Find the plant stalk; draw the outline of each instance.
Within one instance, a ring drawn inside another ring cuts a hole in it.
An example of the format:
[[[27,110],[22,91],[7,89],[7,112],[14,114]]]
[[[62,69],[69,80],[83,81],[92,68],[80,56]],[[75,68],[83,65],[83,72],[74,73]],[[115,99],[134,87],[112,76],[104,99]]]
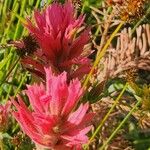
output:
[[[104,56],[107,49],[113,39],[116,35],[117,33],[120,29],[124,23],[125,22],[121,22],[117,27],[113,33],[111,34],[110,38],[109,38],[104,46],[101,51],[100,51],[98,56],[97,56],[95,61],[90,71],[85,80],[83,84],[83,88],[85,88],[86,87],[91,76],[94,71],[95,67],[96,67],[103,56]]]

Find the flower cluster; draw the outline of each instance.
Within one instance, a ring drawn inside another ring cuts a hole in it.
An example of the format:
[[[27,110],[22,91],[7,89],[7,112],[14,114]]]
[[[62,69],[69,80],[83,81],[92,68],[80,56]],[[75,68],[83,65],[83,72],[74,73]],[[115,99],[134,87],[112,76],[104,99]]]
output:
[[[120,17],[121,20],[125,21],[130,22],[141,17],[142,15],[143,17],[145,4],[149,1],[147,0],[108,0],[108,4],[109,4],[115,7],[116,11],[116,15]]]
[[[73,5],[69,1],[62,5],[54,1],[54,3],[47,7],[43,12],[35,11],[34,16],[35,24],[28,18],[26,23],[24,25],[29,31],[36,41],[34,43],[38,44],[40,48],[37,48],[32,57],[30,56],[23,57],[22,62],[31,71],[35,73],[42,76],[44,72],[44,67],[51,67],[55,73],[60,73],[64,71],[68,73],[67,75],[69,80],[77,77],[81,77],[90,71],[90,61],[88,58],[88,54],[83,53],[84,47],[89,41],[89,28],[83,32],[79,31],[84,21],[85,16],[81,15],[78,17],[75,16],[74,9]],[[30,45],[30,41],[29,44],[23,43],[26,45]],[[15,46],[18,47],[18,42]],[[33,66],[33,68],[30,67]]]
[[[88,103],[80,105],[78,109],[74,109],[79,100],[83,92],[81,85],[78,79],[72,80],[68,86],[67,81],[67,76],[66,72],[64,72],[58,76],[54,76],[51,71],[51,69],[46,69],[46,90],[43,84],[37,85],[28,86],[26,93],[29,98],[30,103],[32,107],[31,112],[24,103],[21,97],[18,97],[18,103],[14,100],[11,101],[17,109],[13,114],[25,133],[36,143],[41,145],[47,148],[60,149],[81,149],[81,144],[85,144],[88,140],[86,133],[89,132],[92,126],[90,124],[93,116],[93,112],[86,113],[89,107]]]
[[[81,149],[83,144],[88,143],[88,138],[86,134],[92,129],[91,122],[94,114],[92,112],[88,112],[89,104],[82,104],[77,108],[79,100],[83,93],[80,81],[75,77],[79,78],[89,72],[91,63],[87,56],[89,56],[82,53],[85,45],[89,40],[89,29],[82,32],[78,32],[82,25],[85,17],[82,15],[77,18],[74,14],[74,10],[73,6],[69,1],[62,5],[56,2],[53,3],[42,12],[36,11],[34,13],[35,24],[33,24],[29,18],[25,24],[30,33],[29,36],[25,37],[21,40],[13,42],[21,59],[23,64],[25,64],[28,69],[40,76],[44,77],[46,86],[42,82],[40,85],[36,84],[30,86],[28,85],[25,93],[29,99],[30,104],[32,108],[30,111],[19,95],[16,102],[15,98],[11,98],[12,102],[16,109],[12,112],[13,115],[20,125],[23,131],[35,142],[37,149],[45,148],[59,150],[60,148],[64,150]]]

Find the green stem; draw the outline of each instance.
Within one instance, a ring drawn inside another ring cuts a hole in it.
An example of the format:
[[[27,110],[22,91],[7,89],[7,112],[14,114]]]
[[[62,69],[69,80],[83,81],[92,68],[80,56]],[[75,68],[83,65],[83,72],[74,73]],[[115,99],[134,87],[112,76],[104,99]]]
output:
[[[15,92],[14,97],[17,97],[15,96],[19,93],[18,92],[23,84],[28,74],[28,72],[26,72],[21,81],[18,87]]]
[[[13,83],[11,84],[12,83],[7,83],[7,81],[5,81],[5,83],[10,84],[8,92],[6,96],[5,100],[9,100],[8,99],[10,95],[10,93],[13,87],[14,87]],[[17,70],[19,66],[17,65],[16,65],[13,70],[12,82],[13,80],[17,74],[16,75],[17,71]]]
[[[16,40],[17,36],[18,38],[18,33],[20,26],[20,20],[18,20],[15,32],[13,39]],[[21,7],[20,16],[22,16],[25,9],[26,3],[27,0],[23,0],[21,4]]]
[[[87,149],[89,144],[90,144],[98,133],[105,122],[108,118],[110,114],[114,109],[117,104],[125,91],[128,86],[128,83],[126,83],[123,88],[121,92],[116,99],[113,105],[103,119],[100,123],[98,127],[95,131],[91,138],[90,139],[88,143],[85,147],[85,149]]]
[[[4,150],[4,147],[2,139],[0,139],[0,150]]]
[[[36,8],[38,8],[39,4],[40,4],[41,0],[37,0],[35,7]]]
[[[137,107],[137,105],[138,107],[141,102],[141,99],[139,100],[138,101],[128,114],[126,116],[116,129],[114,131],[103,145],[103,146],[99,148],[99,150],[103,150],[109,143],[116,134],[117,134],[118,130],[120,130],[120,129],[132,114],[133,112]]]
[[[86,6],[88,5],[88,1],[86,0],[84,0],[84,1],[82,5],[81,13],[83,13]]]
[[[19,61],[20,59],[20,57],[19,57],[10,69],[2,81],[1,80],[0,86],[3,84],[10,74]]]
[[[3,12],[2,16],[5,16],[6,14],[8,1],[9,0],[5,0],[3,6]]]
[[[100,51],[98,56],[97,56],[95,61],[92,67],[92,68],[86,78],[83,84],[83,88],[85,88],[88,83],[89,80],[91,76],[95,69],[95,68],[101,59],[104,55],[108,47],[113,39],[116,35],[117,33],[120,29],[124,23],[125,22],[121,22],[117,27],[113,33],[112,33],[110,37],[107,41],[103,48],[101,48],[103,49],[98,51]]]
[[[150,142],[150,138],[146,139],[136,140],[132,143],[137,144],[145,144]]]
[[[15,19],[15,14],[14,16],[12,13],[11,18],[8,23],[7,27],[4,32],[3,36],[1,40],[1,43],[4,43],[5,39],[7,39],[9,30],[11,25],[12,25],[13,20]],[[13,9],[12,7],[14,13],[17,13],[19,6],[20,5],[16,2],[18,0],[14,0],[16,1],[14,3],[17,5],[13,5]],[[6,36],[6,37],[5,38],[5,36]]]

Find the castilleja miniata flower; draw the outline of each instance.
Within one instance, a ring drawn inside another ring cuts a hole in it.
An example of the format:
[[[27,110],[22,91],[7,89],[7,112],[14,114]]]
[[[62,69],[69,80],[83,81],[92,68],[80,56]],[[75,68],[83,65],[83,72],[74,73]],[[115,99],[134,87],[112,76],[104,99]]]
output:
[[[84,46],[88,43],[89,39],[89,29],[83,31],[78,33],[78,31],[81,27],[84,21],[85,16],[81,15],[78,17],[75,16],[74,8],[71,2],[67,2],[63,5],[55,2],[49,6],[41,12],[37,11],[34,12],[34,16],[35,24],[31,22],[31,20],[27,18],[27,23],[23,25],[25,25],[29,31],[36,41],[31,43],[38,44],[39,48],[34,52],[33,56],[29,56],[23,57],[22,61],[30,71],[36,72],[38,74],[44,74],[44,67],[49,67],[50,65],[54,72],[59,74],[64,71],[67,71],[68,79],[70,80],[77,77],[79,78],[89,72],[91,66],[91,62],[88,58],[88,54],[83,53]],[[25,41],[29,41],[29,45],[31,41],[27,40]],[[19,46],[17,42],[16,47]],[[29,49],[28,52],[30,54]]]
[[[66,71],[57,76],[53,76],[51,69],[46,69],[46,88],[42,83],[39,85],[36,84],[28,87],[26,93],[29,99],[30,103],[32,107],[31,112],[27,107],[20,96],[17,103],[13,98],[12,101],[17,110],[12,113],[20,125],[22,129],[34,142],[43,146],[46,148],[51,148],[55,150],[61,149],[68,150],[77,149],[81,149],[82,144],[87,143],[88,139],[86,135],[91,129],[91,121],[94,114],[91,112],[87,112],[89,107],[88,103],[84,104],[80,104],[80,106],[76,109],[77,104],[79,100],[83,93],[80,82],[78,79],[71,80],[69,86],[67,83],[67,76]]]

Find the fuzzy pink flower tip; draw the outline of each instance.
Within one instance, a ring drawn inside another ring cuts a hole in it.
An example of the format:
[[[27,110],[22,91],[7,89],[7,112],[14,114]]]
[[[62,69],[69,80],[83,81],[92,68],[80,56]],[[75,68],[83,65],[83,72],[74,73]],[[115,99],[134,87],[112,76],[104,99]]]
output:
[[[66,83],[67,77],[65,72],[57,76],[52,75],[51,69],[45,69],[46,73],[46,89],[43,84],[37,85],[28,86],[26,93],[29,99],[30,103],[32,107],[32,111],[30,111],[24,103],[21,97],[18,97],[18,103],[13,99],[12,102],[18,111],[13,111],[14,116],[19,123],[22,129],[34,142],[43,146],[46,148],[50,148],[59,150],[60,148],[64,150],[81,149],[82,144],[87,143],[88,139],[86,135],[91,129],[91,121],[94,114],[91,112],[87,113],[89,107],[88,103],[80,105],[78,109],[74,110],[74,109],[78,102],[80,97],[81,97],[82,93],[81,85],[78,79],[72,80],[69,85]]]
[[[89,29],[84,31],[77,34],[78,29],[80,28],[84,21],[85,16],[81,15],[77,18],[75,14],[74,8],[71,2],[67,2],[63,5],[56,2],[55,2],[49,6],[41,12],[37,11],[34,12],[34,16],[35,24],[33,24],[31,20],[27,18],[27,22],[25,25],[29,31],[32,36],[36,39],[38,44],[40,48],[34,53],[37,59],[36,60],[31,57],[27,57],[22,60],[23,63],[27,65],[26,68],[27,66],[31,70],[30,66],[33,65],[34,67],[34,71],[32,72],[36,72],[43,73],[44,67],[48,67],[50,66],[58,73],[65,71],[68,73],[69,79],[71,79],[77,77],[81,77],[89,72],[91,66],[90,65],[91,62],[88,58],[89,53],[83,54],[83,51],[84,47],[88,42],[90,38],[89,35]]]

